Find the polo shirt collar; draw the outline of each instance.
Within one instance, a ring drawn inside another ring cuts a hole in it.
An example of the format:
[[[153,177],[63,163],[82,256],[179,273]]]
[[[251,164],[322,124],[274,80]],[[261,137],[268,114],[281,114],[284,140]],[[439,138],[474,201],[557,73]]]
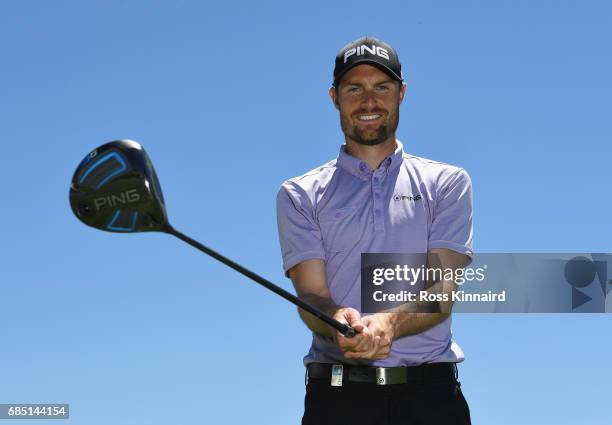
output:
[[[340,148],[340,152],[336,162],[338,166],[349,173],[363,180],[370,180],[374,174],[383,176],[383,177],[397,169],[401,163],[404,153],[402,143],[396,139],[396,147],[395,151],[383,160],[380,166],[376,170],[372,170],[367,163],[351,155],[346,152],[346,144],[343,144]]]

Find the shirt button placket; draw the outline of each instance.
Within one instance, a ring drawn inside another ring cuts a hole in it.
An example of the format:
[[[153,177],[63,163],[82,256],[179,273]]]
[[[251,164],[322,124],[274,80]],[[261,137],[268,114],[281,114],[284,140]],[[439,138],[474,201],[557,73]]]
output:
[[[381,192],[382,190],[379,177],[375,175],[372,178],[372,189],[374,196],[373,204],[374,208],[374,226],[376,231],[384,231],[384,222],[383,207],[381,199]]]

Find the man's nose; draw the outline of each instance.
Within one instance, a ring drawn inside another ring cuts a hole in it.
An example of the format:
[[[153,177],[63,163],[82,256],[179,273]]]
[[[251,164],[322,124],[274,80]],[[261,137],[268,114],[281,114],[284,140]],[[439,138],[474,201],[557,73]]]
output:
[[[377,100],[375,91],[371,89],[367,89],[369,90],[364,90],[361,102],[361,106],[364,108],[370,109],[374,108],[377,104]]]

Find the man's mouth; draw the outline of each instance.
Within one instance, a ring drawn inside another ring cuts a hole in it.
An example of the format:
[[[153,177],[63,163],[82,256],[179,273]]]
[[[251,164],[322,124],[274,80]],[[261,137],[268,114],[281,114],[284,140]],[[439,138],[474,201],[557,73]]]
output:
[[[382,114],[361,114],[363,115],[358,115],[356,116],[357,120],[361,121],[366,122],[374,121],[382,117]]]

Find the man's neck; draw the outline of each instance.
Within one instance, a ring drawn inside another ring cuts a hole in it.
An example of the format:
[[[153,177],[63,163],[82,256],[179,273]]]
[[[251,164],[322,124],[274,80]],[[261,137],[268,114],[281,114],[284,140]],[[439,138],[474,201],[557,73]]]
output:
[[[376,170],[384,160],[386,158],[394,152],[397,146],[394,136],[377,145],[370,146],[359,144],[350,139],[346,138],[346,152],[351,155],[367,163],[371,169]]]

